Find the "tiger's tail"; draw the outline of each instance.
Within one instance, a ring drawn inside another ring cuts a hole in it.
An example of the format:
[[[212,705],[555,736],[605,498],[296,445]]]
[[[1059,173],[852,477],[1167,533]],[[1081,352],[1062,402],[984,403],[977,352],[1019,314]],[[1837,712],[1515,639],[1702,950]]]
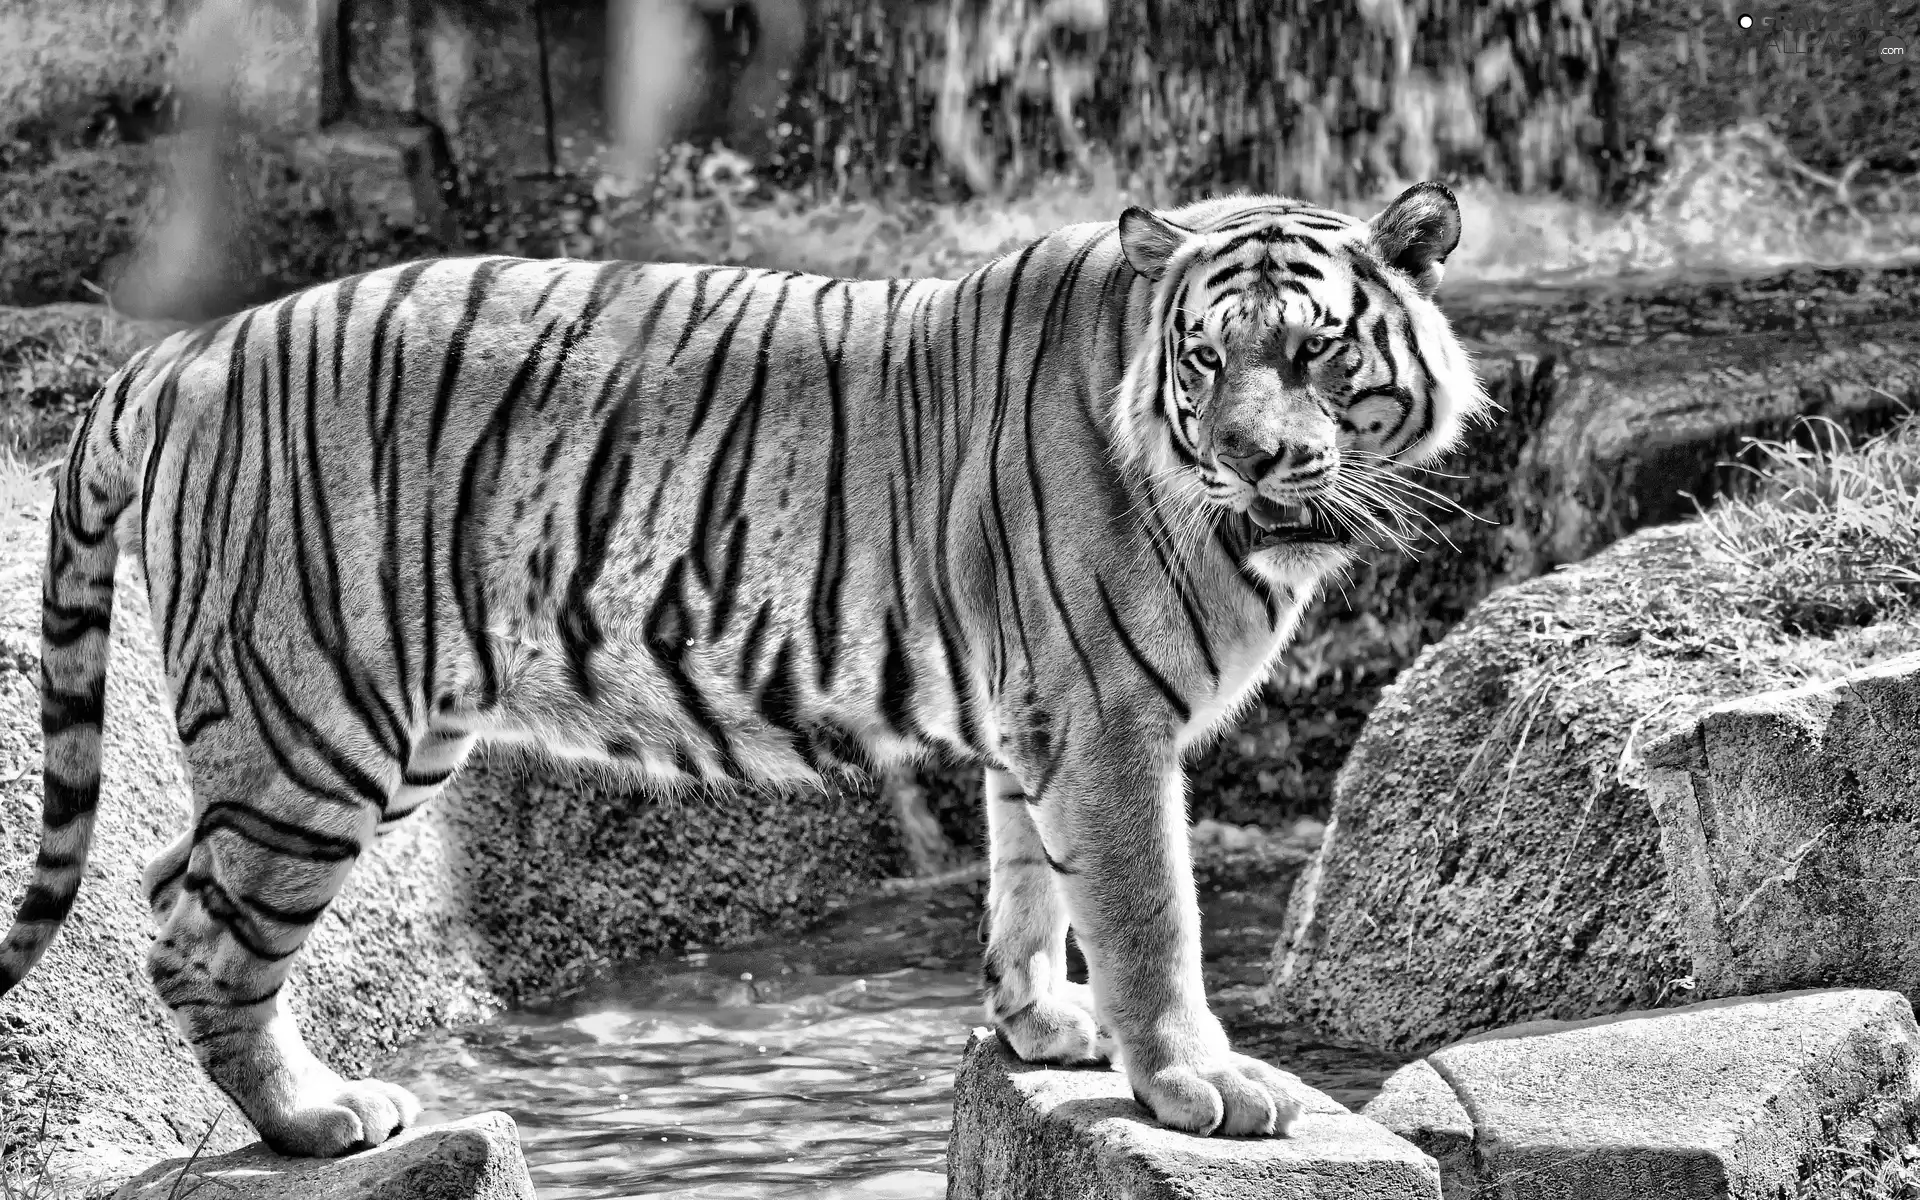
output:
[[[136,366],[127,367],[104,387],[74,438],[56,484],[43,586],[40,686],[44,741],[42,838],[29,885],[0,950],[0,997],[17,985],[50,945],[75,903],[91,843],[100,788],[102,726],[115,567],[120,553],[114,525],[135,494],[137,454],[119,430],[109,432],[131,387]]]

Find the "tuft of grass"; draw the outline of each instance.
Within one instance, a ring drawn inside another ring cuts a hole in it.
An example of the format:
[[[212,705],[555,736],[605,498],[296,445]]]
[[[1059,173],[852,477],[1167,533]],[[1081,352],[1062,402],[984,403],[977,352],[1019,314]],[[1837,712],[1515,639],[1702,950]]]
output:
[[[68,438],[100,385],[137,350],[180,327],[180,323],[136,321],[125,318],[106,305],[70,303],[28,308],[0,308],[0,508],[4,508],[20,462],[36,468],[64,452]]]
[[[6,529],[18,522],[34,516],[45,494],[46,479],[59,464],[57,460],[49,460],[32,467],[10,448],[0,444],[0,530]]]
[[[1702,516],[1716,546],[1748,569],[1742,611],[1795,635],[1828,636],[1837,629],[1862,627],[1913,615],[1920,606],[1920,420],[1912,419],[1856,447],[1842,428],[1823,418],[1805,418],[1800,428],[1808,436],[1791,441],[1749,441],[1757,463],[1735,464],[1753,475],[1753,485],[1745,495],[1725,499]]]
[[[1610,573],[1583,572],[1577,590],[1521,589],[1496,609],[1514,637],[1526,640],[1534,663],[1511,682],[1514,702],[1473,775],[1498,802],[1508,768],[1526,737],[1533,687],[1545,688],[1554,718],[1564,725],[1586,710],[1580,696],[1600,691],[1600,677],[1627,667],[1632,679],[1667,679],[1650,695],[1605,775],[1623,780],[1639,768],[1638,749],[1681,710],[1706,698],[1750,694],[1817,683],[1915,649],[1920,635],[1920,419],[1855,446],[1828,422],[1808,423],[1790,441],[1751,441],[1746,449],[1751,485],[1680,527],[1634,535],[1637,548]]]
[[[58,1151],[55,1143],[49,1136],[55,1086],[48,1086],[57,1067],[57,1063],[45,1067],[32,1079],[0,1077],[0,1200],[68,1200],[70,1190],[53,1174],[52,1165]],[[40,1098],[37,1107],[27,1098],[36,1095]]]
[[[118,1184],[110,1179],[83,1183],[70,1172],[55,1172],[54,1163],[62,1150],[51,1135],[57,1098],[63,1086],[57,1061],[45,1065],[34,1075],[0,1075],[0,1200],[93,1200],[117,1190]],[[216,1114],[171,1180],[166,1200],[189,1200],[213,1185],[229,1193],[237,1189],[227,1180],[203,1173],[202,1160],[223,1114]]]
[[[179,1169],[169,1189],[167,1200],[189,1200],[212,1183],[228,1191],[237,1191],[233,1184],[223,1179],[203,1174],[197,1176],[193,1173],[216,1129],[223,1114],[216,1113],[214,1120],[209,1123],[185,1164]]]
[[[1874,1140],[1858,1151],[1831,1144],[1814,1150],[1807,1174],[1801,1181],[1792,1200],[1920,1200],[1920,1144],[1892,1145],[1883,1140]]]

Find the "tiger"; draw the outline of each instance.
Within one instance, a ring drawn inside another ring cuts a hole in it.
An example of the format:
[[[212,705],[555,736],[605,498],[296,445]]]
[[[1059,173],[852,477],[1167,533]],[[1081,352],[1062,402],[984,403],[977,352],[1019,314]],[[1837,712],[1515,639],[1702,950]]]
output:
[[[737,266],[472,256],[421,260],[326,283],[171,336],[131,359],[100,388],[55,477],[43,587],[44,827],[28,890],[0,953],[0,995],[32,968],[74,903],[96,816],[113,577],[123,554],[143,578],[193,800],[190,830],[157,854],[142,878],[157,930],[146,964],[152,984],[205,1072],[276,1152],[325,1158],[371,1148],[419,1120],[418,1100],[384,1080],[345,1080],[310,1051],[280,995],[294,957],[362,854],[446,788],[477,744],[525,747],[670,796],[751,786],[819,790],[831,774],[954,754],[983,770],[988,872],[981,987],[987,1020],[1020,1061],[1119,1070],[1152,1120],[1197,1135],[1287,1136],[1309,1099],[1296,1075],[1234,1050],[1205,993],[1182,761],[1243,712],[1320,587],[1411,512],[1408,471],[1452,449],[1490,402],[1434,296],[1461,229],[1453,193],[1423,182],[1366,220],[1287,197],[1236,195],[1059,228],[956,279],[852,280]],[[1068,931],[1086,964],[1086,983],[1068,980]]]

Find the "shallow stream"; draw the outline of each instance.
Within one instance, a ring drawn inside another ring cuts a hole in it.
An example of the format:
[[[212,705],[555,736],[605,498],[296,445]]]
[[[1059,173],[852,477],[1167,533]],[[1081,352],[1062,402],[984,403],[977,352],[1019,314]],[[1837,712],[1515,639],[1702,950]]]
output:
[[[613,1200],[626,1197],[935,1199],[945,1195],[945,1156],[954,1072],[970,1029],[981,1024],[976,930],[986,885],[974,881],[876,898],[839,912],[808,931],[739,949],[632,962],[560,1001],[434,1038],[407,1051],[380,1074],[415,1089],[433,1122],[498,1108],[513,1116],[542,1200]],[[1259,1020],[1253,1002],[1299,861],[1300,847],[1280,846],[1237,859],[1203,858],[1200,869],[1209,993],[1239,1047],[1289,1069],[1351,1107],[1362,1105],[1401,1058],[1326,1044]]]

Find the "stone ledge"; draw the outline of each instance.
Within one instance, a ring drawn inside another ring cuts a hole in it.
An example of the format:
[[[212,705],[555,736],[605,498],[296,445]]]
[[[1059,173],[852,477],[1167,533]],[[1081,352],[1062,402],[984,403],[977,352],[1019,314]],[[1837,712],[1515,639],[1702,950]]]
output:
[[[503,1112],[489,1112],[457,1121],[411,1130],[379,1147],[337,1159],[285,1158],[256,1143],[233,1152],[193,1162],[181,1157],[157,1164],[116,1191],[113,1200],[162,1200],[203,1190],[224,1200],[448,1200],[534,1200],[534,1191],[517,1139],[515,1123]]]
[[[1897,993],[1864,989],[1776,993],[1575,1022],[1533,1022],[1470,1038],[1400,1070],[1362,1112],[1436,1157],[1446,1200],[1466,1200],[1492,1192],[1508,1200],[1767,1200],[1792,1193],[1826,1143],[1856,1151],[1877,1139],[1900,1143],[1910,1137],[1920,1113],[1920,1035],[1909,1003]]]
[[[980,1029],[971,1036],[955,1083],[955,1115],[949,1149],[949,1200],[1113,1200],[1429,1200],[1440,1196],[1438,1173],[1432,1159],[1409,1143],[1303,1084],[1301,1090],[1314,1098],[1287,1138],[1196,1138],[1158,1126],[1133,1099],[1125,1076],[1116,1070],[1047,1068],[1018,1062],[991,1031]]]
[[[1920,996],[1920,943],[1912,936],[1920,920],[1920,654],[1909,654],[1828,682],[1734,699],[1707,709],[1647,749],[1648,795],[1660,826],[1662,854],[1701,996],[1717,996],[1832,985],[1882,987]]]

